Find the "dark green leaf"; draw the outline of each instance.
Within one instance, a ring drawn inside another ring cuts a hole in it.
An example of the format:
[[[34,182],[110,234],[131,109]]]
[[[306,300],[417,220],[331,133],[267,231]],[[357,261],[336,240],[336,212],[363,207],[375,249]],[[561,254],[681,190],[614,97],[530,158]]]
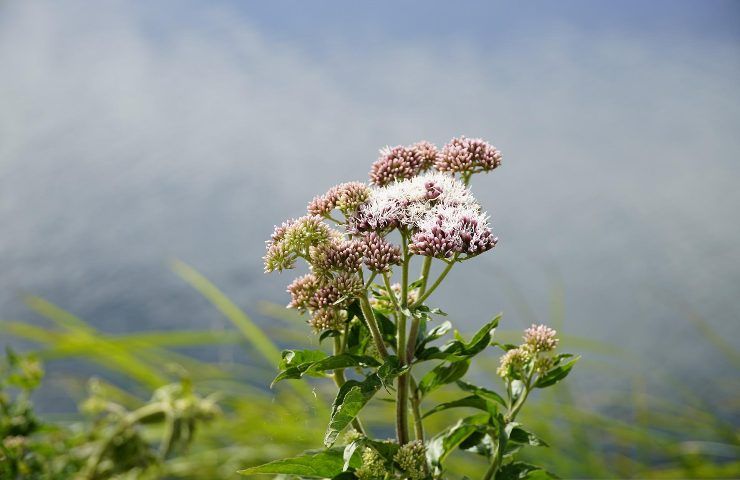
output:
[[[325,371],[353,367],[376,367],[381,365],[375,358],[368,356],[346,354],[327,357],[326,355],[318,361],[311,361],[294,365],[291,366],[278,374],[272,382],[271,387],[282,380],[289,379],[298,379],[305,375],[321,376]]]
[[[552,385],[564,379],[570,372],[573,367],[580,358],[581,357],[576,357],[566,363],[558,366],[551,369],[545,374],[540,377],[535,384],[535,388],[544,388]]]
[[[445,364],[440,364],[426,374],[419,382],[419,390],[422,396],[426,395],[441,386],[455,381],[461,378],[467,372],[470,361],[467,359]]]
[[[480,410],[487,411],[486,400],[475,395],[470,396],[437,405],[433,408],[425,413],[422,418],[425,418],[435,413],[454,408],[461,408],[466,407],[475,408]]]
[[[461,420],[456,424],[432,438],[427,445],[427,458],[438,475],[442,470],[442,464],[448,455],[468,438],[472,434],[485,428],[485,424],[488,420],[488,414],[479,414]]]
[[[547,443],[536,435],[528,431],[516,423],[511,423],[506,426],[506,430],[509,440],[509,441],[521,444],[527,444],[531,446],[549,446]]]
[[[514,462],[509,464],[502,466],[498,472],[496,473],[495,480],[523,480],[528,479],[532,480],[536,478],[541,479],[557,479],[558,477],[546,471],[538,466],[523,462]]]
[[[441,348],[433,347],[423,350],[417,353],[418,360],[442,359],[452,361],[470,358],[476,355],[485,349],[491,341],[493,331],[500,321],[501,316],[500,314],[495,317],[478,331],[470,342],[466,342],[456,333],[456,340],[450,341]]]
[[[363,381],[349,380],[340,388],[336,398],[332,407],[331,418],[324,439],[324,444],[331,447],[343,429],[349,425],[359,412],[381,387],[382,383],[377,374],[372,374]]]
[[[308,451],[298,456],[274,461],[262,465],[241,470],[237,473],[244,475],[268,474],[275,475],[281,474],[288,475],[293,475],[311,478],[331,478],[341,473],[343,469],[343,456],[342,449],[329,449],[320,451]],[[353,466],[358,467],[360,462],[355,462]]]
[[[319,338],[319,343],[320,343],[325,339],[331,337],[336,337],[342,334],[337,330],[327,330],[323,332],[322,332]]]
[[[486,399],[492,401],[497,402],[502,405],[506,407],[506,402],[500,395],[493,391],[488,389],[465,382],[459,379],[456,383],[457,383],[458,387],[465,391],[472,393],[478,396]]]

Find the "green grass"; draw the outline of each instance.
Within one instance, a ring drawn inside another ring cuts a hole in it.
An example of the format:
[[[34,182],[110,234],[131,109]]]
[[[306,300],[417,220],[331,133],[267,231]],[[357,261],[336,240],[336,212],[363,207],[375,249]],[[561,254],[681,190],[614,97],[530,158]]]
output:
[[[46,362],[67,358],[83,359],[99,366],[102,378],[94,381],[94,386],[132,408],[144,402],[146,397],[133,395],[127,384],[136,384],[139,392],[147,392],[187,376],[201,395],[218,392],[223,415],[199,431],[188,453],[166,461],[160,474],[171,478],[233,478],[238,469],[320,446],[334,390],[330,382],[287,381],[268,391],[280,354],[276,341],[301,347],[312,341],[306,335],[295,333],[305,327],[302,320],[282,307],[265,303],[258,305],[259,312],[277,320],[267,333],[201,273],[179,260],[172,265],[174,272],[206,299],[235,326],[231,331],[178,331],[114,334],[101,332],[73,314],[36,296],[25,299],[29,307],[49,322],[45,327],[14,321],[0,321],[0,332],[38,345],[35,353]],[[682,382],[661,371],[643,372],[631,354],[615,346],[576,336],[563,336],[562,348],[584,355],[579,369],[618,378],[630,387],[621,391],[594,391],[576,396],[565,382],[537,398],[523,411],[523,420],[553,447],[529,451],[528,455],[565,478],[740,478],[740,436],[737,426],[723,420],[737,414],[739,401],[731,397],[725,404],[706,404],[706,392],[700,395],[684,387]],[[182,354],[178,348],[236,344],[248,352],[249,364],[210,363]],[[692,312],[692,319],[699,333],[737,368],[739,355],[735,347],[713,331],[708,323]],[[364,423],[379,434],[392,432],[390,404],[375,401],[363,414]],[[453,455],[452,471],[457,475],[480,476],[483,463],[460,451]],[[496,358],[490,356],[469,375],[489,380],[488,386],[499,387],[495,374]],[[558,326],[563,324],[562,293],[553,294],[551,323]],[[458,412],[430,416],[429,434],[449,423]],[[423,406],[427,408],[452,396],[452,390],[441,389]],[[88,381],[68,372],[63,380],[74,391]],[[728,392],[740,392],[738,377],[725,379],[722,388]],[[521,334],[503,330],[496,335],[502,341],[512,341]],[[674,392],[670,398],[656,397],[654,392],[664,388]],[[115,385],[105,378],[126,379],[125,384]],[[68,422],[79,427],[85,420],[76,418]],[[708,381],[707,390],[720,387]]]

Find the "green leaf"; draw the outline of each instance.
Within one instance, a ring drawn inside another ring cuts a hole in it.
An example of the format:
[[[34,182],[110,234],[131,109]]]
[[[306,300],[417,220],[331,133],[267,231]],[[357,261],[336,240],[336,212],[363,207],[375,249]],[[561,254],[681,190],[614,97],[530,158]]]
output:
[[[456,382],[459,388],[470,393],[472,393],[480,397],[491,401],[496,402],[504,406],[507,406],[506,401],[497,393],[491,390],[465,382],[461,380],[459,380]]]
[[[470,396],[461,398],[456,400],[442,403],[437,405],[425,413],[422,418],[425,418],[435,413],[454,408],[462,408],[464,407],[475,408],[480,410],[487,411],[486,400],[475,395],[470,395]]]
[[[281,360],[278,367],[282,370],[304,364],[316,362],[328,357],[328,354],[320,350],[284,350],[281,354]]]
[[[314,354],[315,351],[297,351],[289,351],[281,364],[288,367],[277,375],[273,381],[271,387],[280,381],[286,379],[298,379],[306,375],[322,376],[325,371],[353,367],[376,367],[381,365],[375,358],[368,356],[345,354],[327,357],[322,351],[324,358]],[[304,360],[308,358],[320,358],[315,361],[306,361],[302,363],[295,364],[296,361]],[[295,354],[301,359],[295,360],[290,354]]]
[[[445,364],[440,364],[426,374],[419,382],[419,390],[422,396],[424,396],[443,385],[454,382],[459,379],[467,372],[470,361],[467,359]]]
[[[427,445],[427,458],[434,469],[437,476],[442,470],[442,465],[447,456],[465,441],[468,437],[474,433],[484,429],[489,416],[486,414],[478,414],[461,420],[456,424],[432,438]]]
[[[581,357],[576,357],[563,365],[559,365],[551,369],[545,374],[539,377],[534,386],[537,388],[544,388],[552,385],[560,381],[566,377],[580,358]]]
[[[460,360],[470,358],[476,355],[482,351],[491,343],[492,333],[497,326],[501,317],[500,313],[479,330],[473,337],[470,342],[466,342],[456,333],[456,339],[445,344],[442,348],[432,347],[418,352],[417,357],[419,361],[435,359],[442,359],[450,361]]]
[[[319,343],[322,343],[324,339],[331,337],[336,337],[342,334],[341,333],[341,332],[337,330],[327,330],[323,332],[322,332],[319,338]]]
[[[343,469],[343,456],[342,449],[329,449],[320,451],[308,451],[298,456],[274,461],[262,465],[249,468],[238,471],[239,474],[244,475],[269,474],[274,475],[293,475],[311,478],[331,478],[341,473]],[[360,462],[354,462],[353,466],[358,467]]]
[[[506,430],[509,440],[509,441],[532,446],[549,446],[547,443],[536,435],[526,430],[517,423],[511,423],[506,426]]]
[[[496,474],[495,480],[523,480],[527,479],[531,480],[538,479],[557,479],[558,477],[551,473],[546,471],[538,466],[523,462],[515,462],[502,466]]]
[[[324,439],[324,443],[327,447],[333,445],[341,431],[346,428],[368,401],[372,398],[382,385],[381,381],[377,374],[372,374],[362,381],[349,380],[340,388],[332,407],[331,418]]]

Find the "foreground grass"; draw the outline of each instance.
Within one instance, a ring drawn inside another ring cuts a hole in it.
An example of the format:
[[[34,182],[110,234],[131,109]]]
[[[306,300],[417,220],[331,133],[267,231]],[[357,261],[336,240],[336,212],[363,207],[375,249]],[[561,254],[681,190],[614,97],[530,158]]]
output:
[[[235,326],[232,331],[171,331],[111,335],[96,330],[87,322],[42,299],[29,296],[27,305],[50,323],[43,327],[20,322],[0,321],[0,332],[38,344],[35,354],[44,362],[70,358],[82,359],[102,367],[100,378],[89,384],[94,391],[131,410],[144,404],[153,391],[185,379],[200,396],[216,395],[222,413],[199,429],[186,450],[162,456],[161,462],[144,471],[136,469],[135,478],[230,478],[239,469],[320,445],[328,413],[325,400],[335,393],[303,381],[283,382],[272,391],[267,390],[281,352],[273,339],[316,347],[316,340],[295,333],[303,322],[279,306],[263,304],[260,312],[276,319],[269,332],[264,330],[205,277],[183,262],[175,262],[172,270],[214,305]],[[524,414],[524,421],[556,448],[537,450],[537,462],[567,478],[740,478],[740,436],[736,427],[724,420],[739,409],[737,399],[720,406],[706,404],[706,395],[696,395],[662,372],[643,372],[629,367],[616,369],[610,359],[618,359],[623,366],[630,355],[614,347],[582,338],[564,336],[563,347],[599,355],[586,355],[582,365],[598,373],[616,376],[632,387],[618,392],[597,391],[576,397],[565,385],[559,385],[547,395],[537,398]],[[236,345],[246,351],[246,360],[238,363],[208,363],[180,352],[185,348],[229,345]],[[392,433],[392,414],[384,402],[375,402],[362,416],[369,428],[379,433]],[[697,316],[694,320],[700,332],[737,366],[738,352]],[[460,458],[450,469],[457,475],[473,476],[486,466]],[[77,417],[59,422],[67,433],[93,428],[95,421]],[[496,360],[491,358],[476,374],[494,384]],[[645,386],[659,384],[675,392],[670,398],[654,397]],[[160,439],[162,425],[142,425],[146,439]],[[74,393],[85,380],[69,376],[63,379]],[[729,378],[724,385],[725,391],[740,391],[737,378]],[[439,414],[436,425],[449,424],[450,418]],[[443,401],[448,393],[443,389],[431,401]],[[497,332],[506,342],[514,333]]]

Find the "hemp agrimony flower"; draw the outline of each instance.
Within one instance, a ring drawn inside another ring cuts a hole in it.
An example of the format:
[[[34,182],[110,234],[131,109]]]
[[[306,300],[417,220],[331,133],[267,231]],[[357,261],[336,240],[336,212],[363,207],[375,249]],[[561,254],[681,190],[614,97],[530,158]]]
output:
[[[498,241],[491,228],[489,218],[468,187],[473,174],[495,170],[501,163],[501,152],[483,140],[461,137],[453,139],[440,151],[430,142],[384,148],[370,171],[370,186],[359,182],[343,183],[312,199],[308,205],[308,215],[277,226],[266,246],[265,272],[292,269],[300,259],[306,262],[310,272],[295,279],[288,287],[290,307],[308,316],[307,322],[321,341],[331,338],[333,352],[302,350],[284,352],[280,373],[273,383],[307,375],[332,377],[338,389],[324,437],[326,450],[247,469],[244,474],[260,473],[306,475],[305,465],[311,465],[318,477],[369,480],[427,480],[444,478],[446,458],[457,447],[486,456],[489,465],[482,479],[522,478],[539,469],[541,479],[550,475],[533,465],[512,460],[519,448],[545,443],[514,420],[531,391],[558,383],[569,373],[578,358],[554,352],[559,343],[554,330],[540,324],[526,330],[521,345],[502,345],[492,340],[501,315],[486,323],[468,342],[458,333],[443,345],[433,345],[451,329],[451,322],[435,323],[444,313],[429,302],[454,265],[492,250]],[[360,419],[363,407],[377,396],[394,394],[396,441],[373,440]],[[503,349],[497,373],[504,385],[505,396],[462,380],[474,358],[491,345]],[[430,438],[423,425],[427,416],[462,406],[478,409],[481,413],[460,419]],[[431,406],[436,389],[451,383],[460,388],[462,397]],[[342,430],[354,429],[343,447],[335,447]],[[436,362],[419,376],[418,367],[425,362]]]

